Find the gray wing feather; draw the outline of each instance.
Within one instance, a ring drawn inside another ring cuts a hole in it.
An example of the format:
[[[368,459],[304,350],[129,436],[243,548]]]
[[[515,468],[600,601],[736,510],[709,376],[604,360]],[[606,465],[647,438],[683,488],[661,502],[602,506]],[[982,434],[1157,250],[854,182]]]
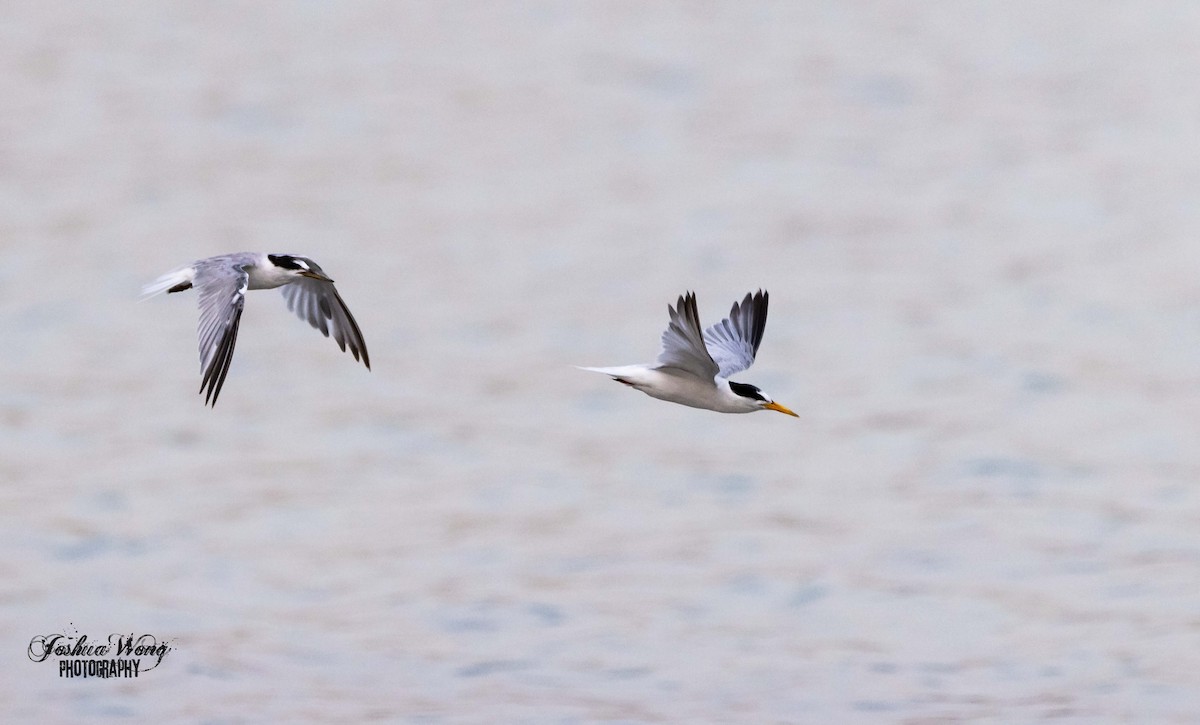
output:
[[[705,330],[703,338],[709,352],[719,368],[719,375],[724,378],[745,370],[753,364],[764,333],[767,316],[769,298],[767,293],[760,290],[755,295],[747,294],[740,304],[733,304],[729,317]]]
[[[199,316],[199,349],[203,376],[200,391],[207,389],[206,404],[215,405],[231,363],[243,309],[248,276],[242,265],[229,258],[214,258],[197,264],[193,285],[198,292]]]
[[[669,307],[670,321],[662,336],[662,350],[658,358],[659,368],[676,368],[706,380],[712,380],[718,372],[718,368],[705,346],[699,322],[694,293],[689,292],[679,298],[676,307]]]
[[[362,333],[350,311],[331,282],[302,278],[281,287],[289,309],[327,337],[332,336],[343,352],[349,349],[356,360],[360,360],[370,369],[369,356]]]

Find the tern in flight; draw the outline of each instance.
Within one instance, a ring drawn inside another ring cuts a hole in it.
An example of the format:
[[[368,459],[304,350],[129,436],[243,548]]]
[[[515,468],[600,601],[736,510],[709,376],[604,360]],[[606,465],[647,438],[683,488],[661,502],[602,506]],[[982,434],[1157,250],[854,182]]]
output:
[[[729,377],[748,369],[753,363],[764,333],[768,307],[768,294],[760,290],[752,295],[748,293],[740,304],[735,301],[728,318],[702,332],[694,292],[680,297],[675,307],[669,307],[670,322],[662,337],[662,350],[655,364],[633,365],[614,367],[584,367],[580,369],[607,374],[617,381],[655,398],[694,407],[727,413],[747,413],[763,410],[772,410],[798,417],[796,413],[775,401],[761,389],[751,384],[730,381]]]
[[[206,403],[215,405],[231,363],[247,290],[281,288],[289,309],[327,336],[331,334],[343,352],[347,349],[369,369],[370,364],[366,345],[357,323],[335,288],[333,282],[313,260],[298,255],[244,252],[222,255],[203,259],[164,275],[143,289],[144,297],[179,292],[194,287],[199,295],[199,347],[203,377],[200,392],[207,390]]]

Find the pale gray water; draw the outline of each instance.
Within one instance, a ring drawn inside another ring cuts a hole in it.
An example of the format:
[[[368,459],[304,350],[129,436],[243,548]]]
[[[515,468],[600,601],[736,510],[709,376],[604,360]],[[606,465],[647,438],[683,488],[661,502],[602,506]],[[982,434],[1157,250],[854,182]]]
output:
[[[639,3],[124,3],[8,3],[0,14],[0,428],[1,701],[10,721],[537,722],[1192,722],[1200,720],[1200,150],[1199,7],[1189,3]],[[232,371],[215,411],[202,406],[190,295],[135,302],[141,284],[198,256],[247,249],[309,253],[336,279],[371,345],[371,374],[289,314],[277,292],[251,292]],[[675,295],[695,288],[705,321],[717,321],[734,299],[759,286],[772,292],[772,315],[757,366],[743,376],[803,415],[724,416],[663,404],[572,367],[649,361]],[[69,680],[25,656],[31,637],[73,628],[95,639],[113,632],[152,633],[175,647],[158,669],[129,680]]]

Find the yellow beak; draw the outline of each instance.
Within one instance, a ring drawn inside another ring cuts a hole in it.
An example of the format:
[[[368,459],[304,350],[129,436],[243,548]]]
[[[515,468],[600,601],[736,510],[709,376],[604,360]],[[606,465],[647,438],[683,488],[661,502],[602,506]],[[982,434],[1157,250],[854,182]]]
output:
[[[776,411],[795,417],[800,417],[796,413],[784,406],[775,402],[771,402],[763,406],[762,408]]]

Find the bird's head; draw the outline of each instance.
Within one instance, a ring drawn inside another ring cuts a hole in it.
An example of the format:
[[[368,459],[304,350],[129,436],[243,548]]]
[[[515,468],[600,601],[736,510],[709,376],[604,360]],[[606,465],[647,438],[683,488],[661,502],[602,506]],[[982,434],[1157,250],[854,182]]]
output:
[[[295,276],[301,276],[325,282],[334,282],[321,269],[315,262],[308,258],[299,256],[283,254],[267,254],[268,261],[276,267]]]
[[[755,385],[740,383],[730,381],[729,386],[733,393],[745,399],[752,405],[756,405],[758,410],[774,410],[795,417],[800,417],[787,407],[775,402],[772,398]]]

